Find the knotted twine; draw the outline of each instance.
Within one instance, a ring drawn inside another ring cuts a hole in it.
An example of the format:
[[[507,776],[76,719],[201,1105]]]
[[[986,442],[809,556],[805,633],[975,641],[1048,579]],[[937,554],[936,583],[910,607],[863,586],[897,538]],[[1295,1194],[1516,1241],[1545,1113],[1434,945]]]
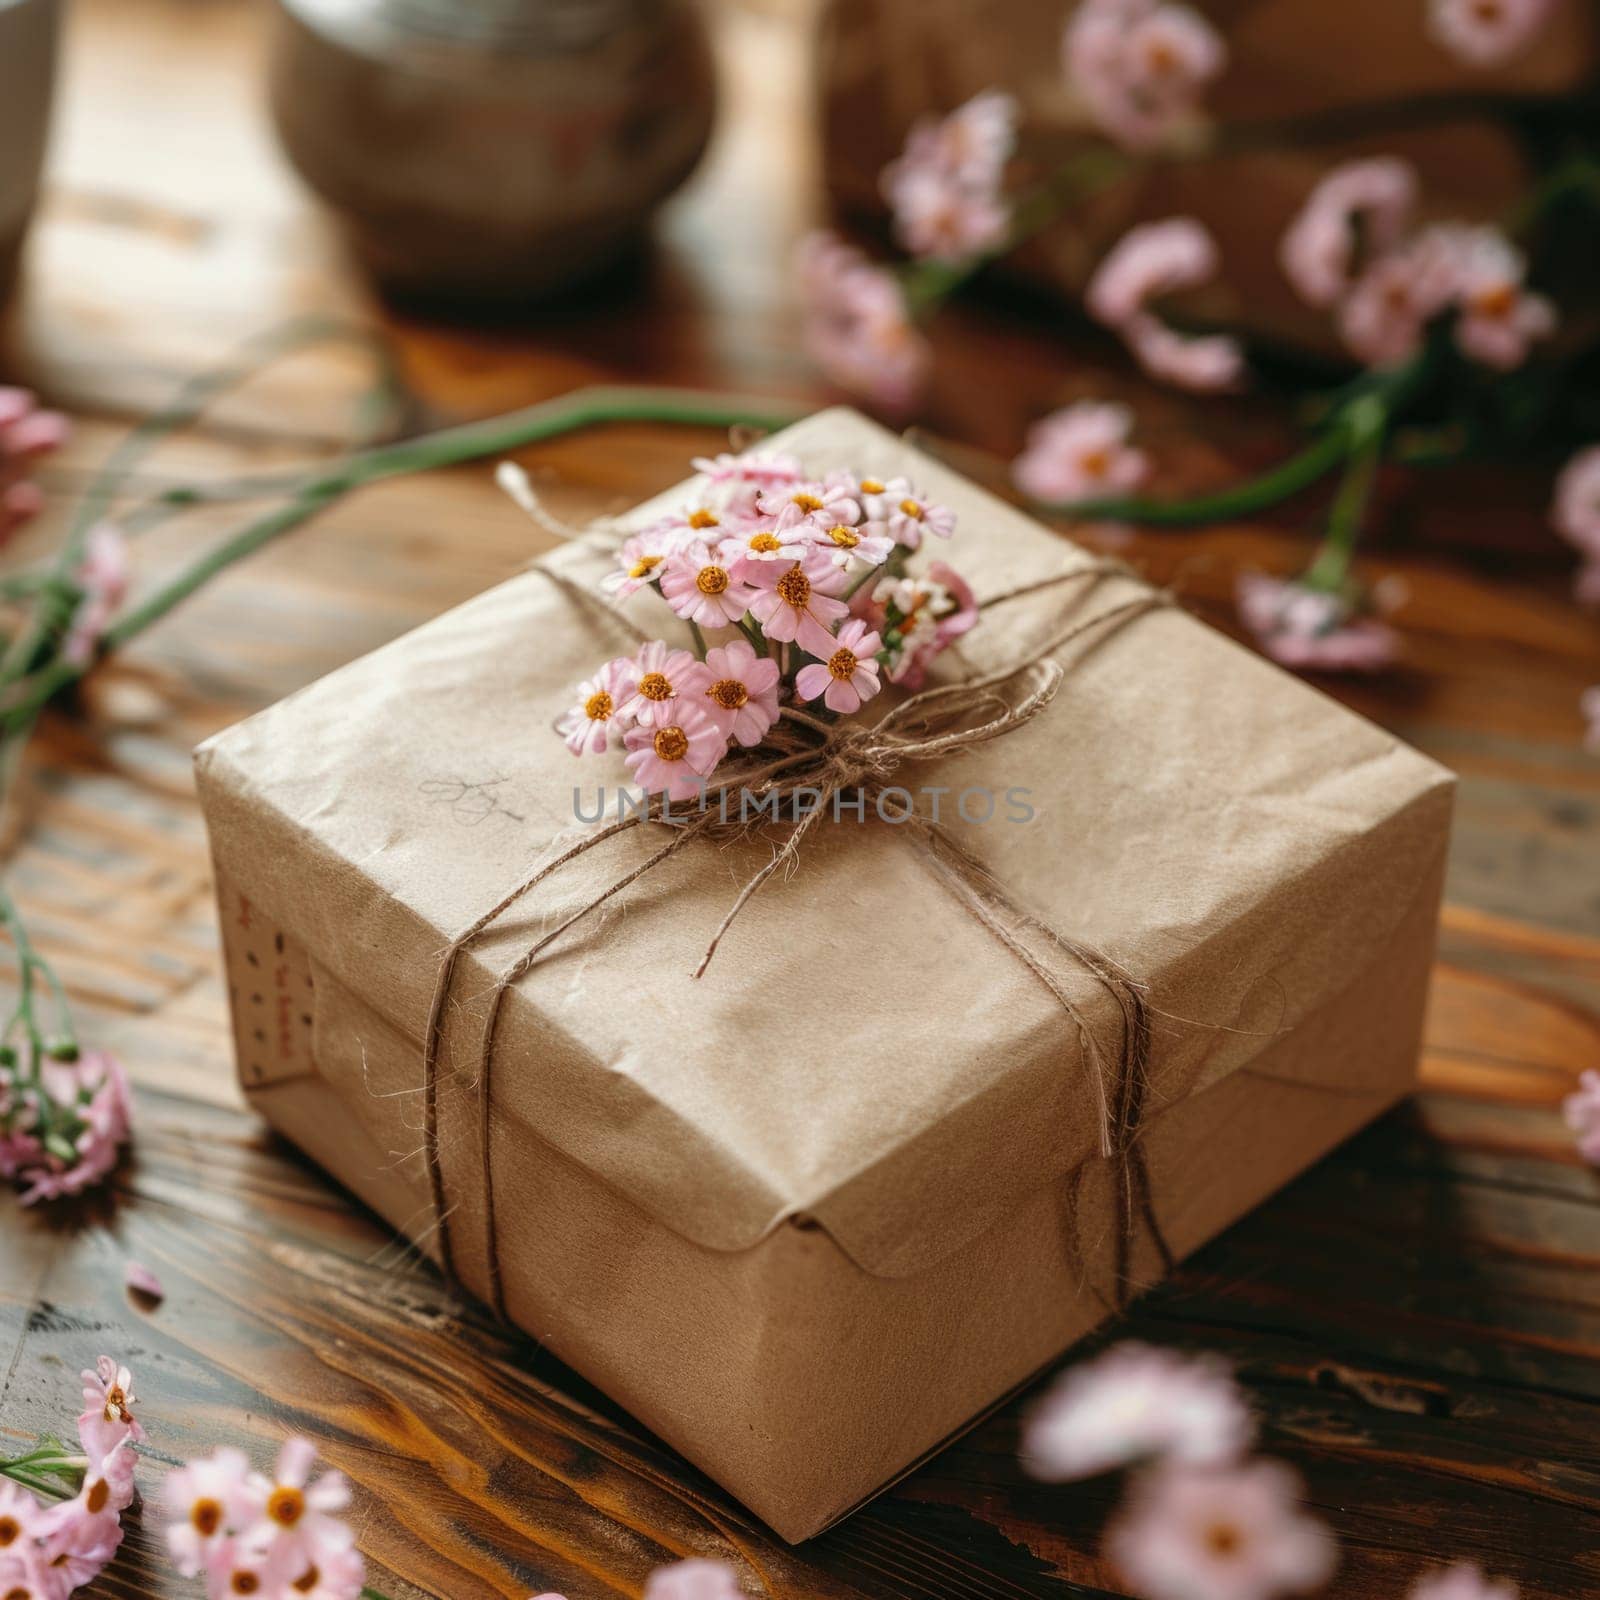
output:
[[[561,936],[694,841],[731,842],[770,824],[760,811],[804,794],[810,804],[770,860],[746,881],[713,935],[692,976],[702,977],[734,920],[766,882],[797,859],[802,843],[835,796],[848,793],[877,808],[903,765],[958,755],[1022,728],[1051,705],[1067,674],[1052,654],[1083,634],[1112,631],[1171,600],[1164,591],[1145,589],[1137,596],[1060,628],[1020,662],[987,674],[922,690],[869,724],[831,724],[796,708],[784,707],[761,747],[766,755],[706,785],[697,813],[672,813],[662,797],[587,836],[529,874],[451,941],[441,961],[425,1030],[423,1057],[424,1147],[442,1271],[457,1282],[440,1146],[438,1103],[439,1056],[444,1015],[460,955],[512,907],[572,860],[649,821],[672,827],[671,839],[533,942],[493,983],[476,1049],[479,1170],[490,1303],[502,1319],[506,1311],[498,1246],[491,1154],[492,1071],[497,1030],[506,994]],[[1060,933],[1018,903],[991,871],[938,822],[910,809],[896,813],[895,832],[910,842],[954,899],[1047,988],[1076,1030],[1095,1096],[1101,1156],[1116,1164],[1116,1293],[1123,1300],[1137,1221],[1143,1221],[1168,1269],[1173,1262],[1154,1215],[1139,1137],[1151,1042],[1149,1011],[1142,986],[1117,962],[1091,945]],[[1067,965],[1088,972],[1115,1001],[1122,1020],[1118,1059],[1110,1061],[1061,973]],[[991,597],[985,608],[1064,584],[1130,574],[1120,562],[1096,561]],[[534,567],[572,597],[638,634],[626,617],[565,575],[539,561]],[[736,790],[757,798],[757,817],[727,815],[725,797]],[[1054,965],[1019,936],[1029,932],[1061,961]]]

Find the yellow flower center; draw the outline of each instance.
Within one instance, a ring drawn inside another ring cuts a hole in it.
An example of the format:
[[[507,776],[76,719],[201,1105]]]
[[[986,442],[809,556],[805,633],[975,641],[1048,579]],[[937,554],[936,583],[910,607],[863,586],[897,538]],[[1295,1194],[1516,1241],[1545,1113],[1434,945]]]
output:
[[[5,1548],[14,1542],[21,1532],[20,1524],[16,1519],[10,1516],[0,1516],[0,1548]]]
[[[696,585],[700,592],[708,596],[715,596],[724,593],[729,585],[729,575],[721,566],[712,565],[700,569],[696,579]]]
[[[775,587],[781,599],[787,604],[797,610],[805,608],[808,604],[811,596],[811,585],[798,563],[779,578]]]
[[[653,747],[657,756],[666,761],[679,761],[686,756],[689,746],[688,738],[680,727],[673,726],[658,730],[654,736]]]
[[[1086,475],[1095,478],[1103,477],[1110,467],[1110,453],[1104,449],[1095,449],[1085,453],[1081,460],[1081,466]]]
[[[712,684],[705,693],[723,709],[738,710],[748,702],[748,691],[741,681],[733,679],[721,679]]]
[[[120,1386],[114,1385],[107,1390],[103,1414],[104,1420],[109,1423],[131,1421],[126,1394]]]
[[[1515,286],[1507,282],[1493,286],[1473,298],[1472,309],[1479,315],[1501,320],[1511,313],[1517,303],[1517,291]]]
[[[299,1593],[308,1594],[314,1590],[320,1580],[320,1571],[316,1565],[312,1563],[300,1577],[293,1581],[291,1587]]]
[[[855,530],[843,525],[838,525],[829,530],[829,538],[837,546],[847,549],[852,549],[860,545],[860,536]]]
[[[839,648],[830,658],[827,663],[827,668],[831,676],[837,680],[849,680],[857,668],[858,659],[853,652],[845,648]]]
[[[612,694],[602,690],[595,693],[586,700],[584,708],[585,715],[589,720],[598,721],[608,720],[613,715],[614,705]]]
[[[222,1523],[223,1507],[217,1500],[207,1497],[202,1497],[192,1504],[190,1515],[191,1524],[202,1537],[209,1538],[217,1532]]]
[[[697,530],[720,525],[718,517],[708,509],[700,508],[691,513],[687,520],[690,527]]]
[[[646,555],[640,557],[629,570],[629,576],[636,579],[647,577],[651,572],[664,558],[660,555]]]
[[[756,552],[769,553],[780,551],[782,547],[781,541],[771,533],[766,531],[755,534],[749,541],[749,548]]]
[[[266,1511],[269,1518],[283,1527],[292,1527],[298,1523],[305,1511],[305,1496],[299,1488],[290,1486],[279,1486],[274,1489],[267,1502]]]
[[[33,1593],[28,1587],[16,1586],[7,1590],[3,1596],[3,1600],[34,1600]]]
[[[230,1587],[233,1593],[243,1595],[252,1595],[258,1591],[260,1584],[259,1577],[253,1572],[241,1570],[233,1573],[230,1579]]]
[[[791,496],[792,503],[808,514],[821,510],[824,503],[820,498],[808,492],[800,491]]]
[[[1207,1547],[1215,1556],[1228,1557],[1236,1553],[1243,1542],[1240,1531],[1235,1524],[1224,1521],[1218,1521],[1207,1528],[1203,1539]]]
[[[925,514],[922,506],[915,499],[905,498],[899,504],[899,508],[902,513],[914,520],[922,520]]]
[[[84,1501],[89,1512],[96,1515],[103,1511],[110,1497],[110,1489],[104,1477],[95,1480],[89,1489]]]
[[[885,492],[885,486],[881,481],[870,478],[862,478],[859,485],[862,492],[869,494],[880,494]]]
[[[672,697],[673,691],[669,680],[660,672],[651,672],[643,675],[638,686],[639,693],[649,700],[659,702]]]

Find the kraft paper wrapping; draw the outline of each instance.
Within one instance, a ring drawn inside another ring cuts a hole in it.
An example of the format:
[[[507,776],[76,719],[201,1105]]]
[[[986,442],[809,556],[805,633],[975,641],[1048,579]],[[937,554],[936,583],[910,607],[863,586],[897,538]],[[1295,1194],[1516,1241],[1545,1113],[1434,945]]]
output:
[[[1039,980],[956,902],[892,826],[848,820],[816,830],[796,874],[752,900],[701,981],[687,976],[740,884],[768,857],[770,841],[683,851],[556,945],[509,994],[490,1081],[497,1238],[484,1237],[476,1043],[486,990],[541,931],[600,892],[659,843],[639,828],[573,861],[461,958],[440,1054],[440,1146],[455,1265],[479,1294],[497,1250],[510,1314],[793,1539],[809,1535],[904,1470],[1105,1316],[1114,1298],[1110,1163],[1099,1159],[1095,1088],[1078,1031]],[[1066,686],[1043,717],[957,760],[904,772],[908,787],[1027,789],[1031,823],[950,824],[1020,902],[1056,929],[1113,956],[1148,986],[1155,1024],[1146,1143],[1162,1230],[1178,1253],[1191,1249],[1404,1092],[1412,1079],[1443,866],[1452,780],[1441,767],[1172,607],[1062,652]],[[577,836],[572,790],[625,777],[619,756],[573,761],[549,728],[577,682],[628,640],[537,572],[526,572],[203,745],[196,759],[215,855],[244,1084],[264,1114],[427,1248],[435,1230],[421,1150],[421,1039],[444,946],[535,865]],[[814,469],[907,474],[959,513],[947,557],[985,595],[1086,562],[1086,554],[852,412],[818,414],[774,440]],[[1021,658],[1074,607],[1108,608],[1136,588],[1122,578],[1047,592],[991,611],[948,666],[959,675]],[[1120,1053],[1120,1012],[1087,973],[1063,972],[1109,1060]],[[574,575],[598,577],[604,558],[572,546],[551,558]],[[630,614],[674,638],[668,613],[644,594]],[[1135,1266],[1148,1277],[1156,1254],[1143,1239]],[[683,502],[680,488],[636,514]]]
[[[1248,147],[1146,169],[1075,209],[1072,225],[1051,229],[1007,266],[1075,297],[1112,243],[1137,221],[1188,214],[1203,220],[1219,241],[1224,268],[1217,284],[1182,299],[1185,312],[1326,354],[1338,349],[1330,317],[1301,303],[1278,267],[1278,241],[1315,182],[1335,163],[1357,157],[1394,154],[1414,163],[1422,182],[1422,210],[1430,217],[1499,221],[1527,191],[1533,141],[1518,133],[1513,115],[1581,123],[1600,70],[1600,26],[1593,6],[1557,6],[1533,47],[1489,68],[1463,63],[1427,35],[1427,5],[1393,0],[1203,0],[1200,8],[1228,41],[1229,67],[1204,95],[1208,112]],[[951,109],[983,89],[999,86],[1016,94],[1023,107],[1022,167],[1041,175],[1096,135],[1063,84],[1060,45],[1067,0],[828,0],[821,10],[816,67],[824,177],[833,199],[850,218],[881,223],[886,215],[878,176],[918,117]],[[1565,273],[1562,291],[1592,302],[1592,287]]]

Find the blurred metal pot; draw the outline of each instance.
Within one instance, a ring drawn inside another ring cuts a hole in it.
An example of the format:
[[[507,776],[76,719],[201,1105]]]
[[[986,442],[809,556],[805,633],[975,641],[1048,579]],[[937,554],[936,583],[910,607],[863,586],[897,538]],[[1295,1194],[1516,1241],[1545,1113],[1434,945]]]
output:
[[[4,298],[13,284],[27,227],[35,205],[44,155],[55,74],[56,49],[60,14],[59,0],[0,0],[0,299]]]
[[[399,293],[476,304],[526,301],[591,274],[639,240],[655,207],[690,174],[709,138],[714,106],[713,67],[704,25],[692,0],[279,0],[283,17],[271,71],[271,105],[293,164],[343,222],[356,252],[385,288]]]

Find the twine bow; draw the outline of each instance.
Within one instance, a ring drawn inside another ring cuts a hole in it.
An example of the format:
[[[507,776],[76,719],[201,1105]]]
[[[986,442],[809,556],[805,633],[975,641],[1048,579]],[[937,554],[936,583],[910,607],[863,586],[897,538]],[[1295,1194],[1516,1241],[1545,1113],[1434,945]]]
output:
[[[1052,654],[1082,634],[1109,631],[1169,602],[1166,593],[1145,588],[1133,598],[1065,625],[1018,663],[988,674],[922,690],[869,724],[832,724],[795,708],[783,707],[757,758],[706,785],[697,812],[673,813],[662,797],[583,838],[535,870],[452,940],[441,962],[424,1035],[424,1144],[442,1268],[453,1281],[456,1276],[439,1143],[438,1084],[442,1022],[460,955],[510,908],[573,860],[647,821],[672,827],[668,841],[534,941],[494,982],[476,1048],[478,1131],[489,1297],[498,1315],[505,1316],[490,1155],[491,1079],[497,1030],[506,994],[560,937],[695,840],[742,839],[773,823],[766,810],[776,799],[778,815],[804,795],[810,802],[769,860],[745,882],[714,933],[692,976],[702,977],[732,924],[763,885],[797,858],[802,844],[838,795],[850,793],[878,809],[904,766],[962,754],[1025,727],[1051,704],[1067,676]],[[1150,1051],[1149,1012],[1140,983],[1106,954],[1058,932],[1026,909],[943,825],[909,808],[896,816],[893,832],[911,843],[951,895],[1048,989],[1077,1031],[1096,1098],[1100,1154],[1117,1165],[1117,1281],[1124,1285],[1136,1217],[1142,1217],[1168,1267],[1172,1262],[1153,1214],[1138,1138]],[[1064,968],[1086,971],[1115,999],[1121,1018],[1121,1049],[1110,1061],[1063,975]],[[1119,563],[1095,562],[990,598],[989,606],[1064,584],[1126,573]],[[541,565],[564,592],[611,611],[581,586]],[[738,817],[727,815],[726,796],[741,795]],[[755,798],[757,817],[749,817],[744,795]]]

